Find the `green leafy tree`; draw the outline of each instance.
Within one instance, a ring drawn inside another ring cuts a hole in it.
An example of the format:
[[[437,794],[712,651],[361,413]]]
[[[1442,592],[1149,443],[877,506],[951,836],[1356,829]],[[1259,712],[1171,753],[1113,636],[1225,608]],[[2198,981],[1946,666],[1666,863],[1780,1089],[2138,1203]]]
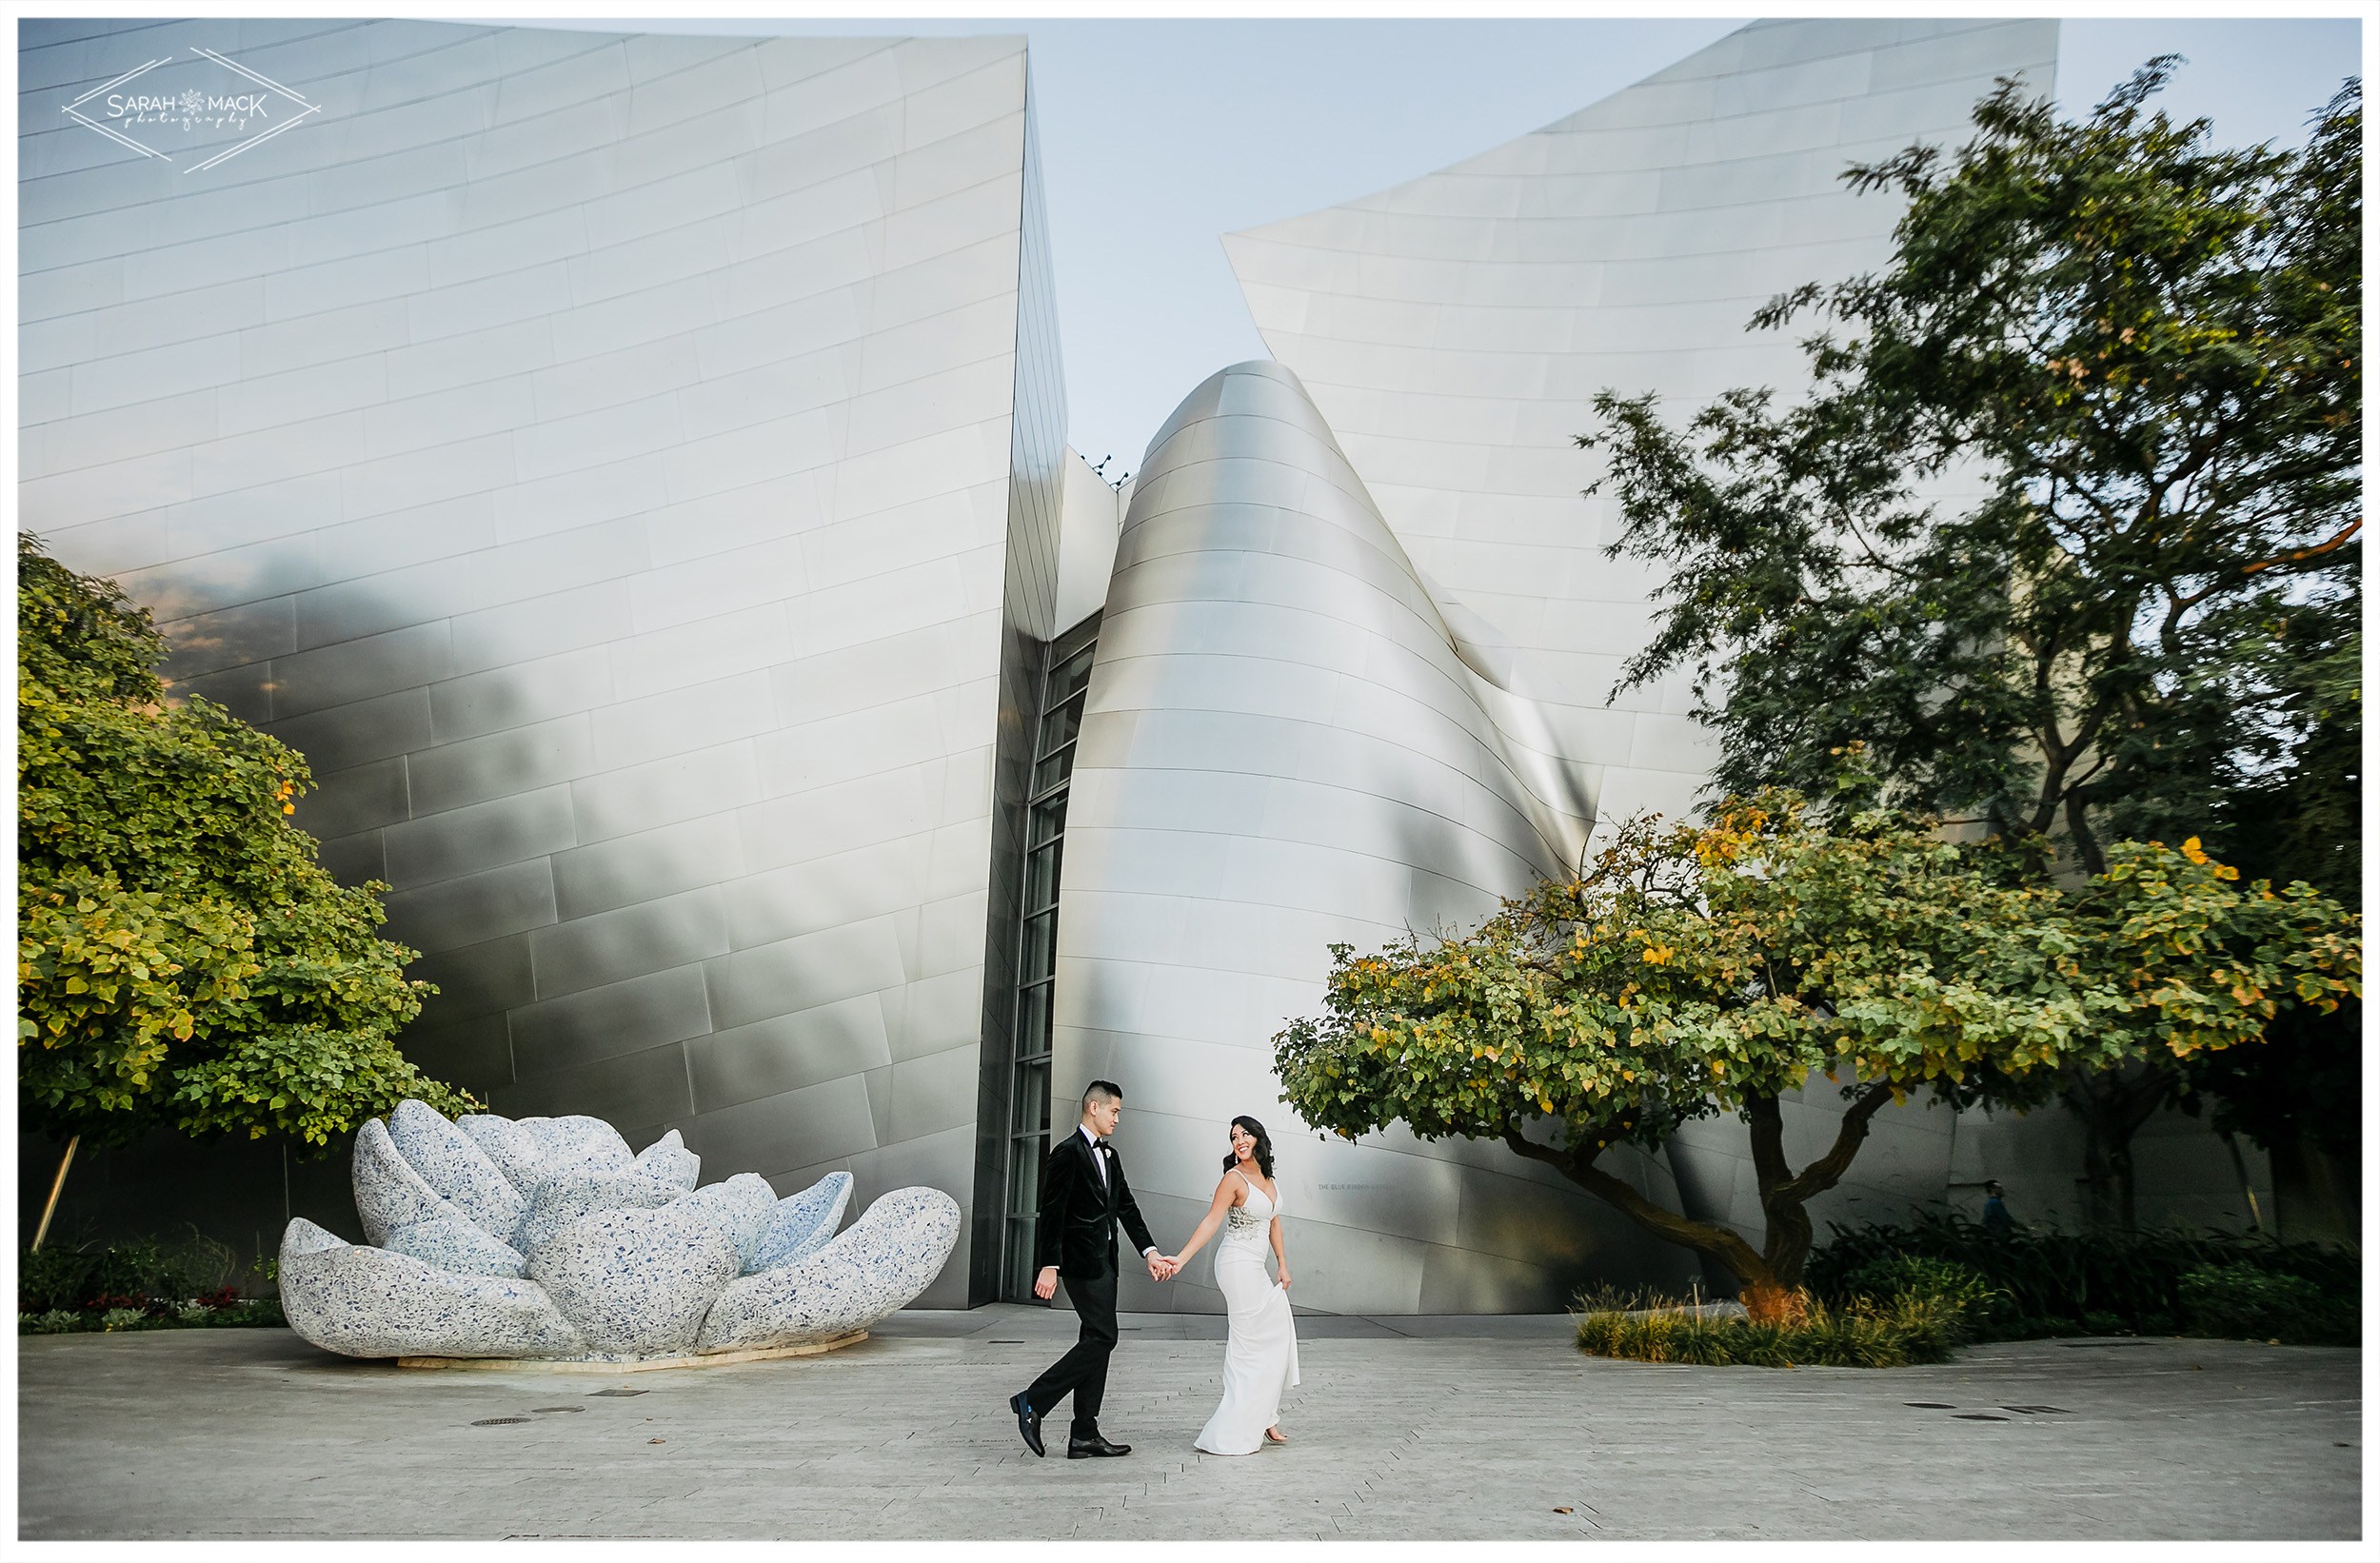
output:
[[[74,575],[19,535],[19,1097],[23,1127],[56,1138],[119,1143],[161,1128],[257,1138],[279,1132],[314,1146],[412,1096],[450,1112],[477,1106],[467,1096],[423,1077],[391,1041],[431,989],[401,973],[414,953],[378,937],[381,883],[343,888],[317,863],[315,842],[288,819],[310,779],[301,756],[205,700],[169,703],[156,670],[166,647],[147,615],[108,580]]]
[[[1612,551],[1672,564],[1659,633],[1624,673],[1631,683],[1694,665],[1723,750],[1722,787],[1822,786],[1842,745],[1862,741],[1901,802],[1985,821],[2001,836],[2054,836],[2086,873],[2101,869],[2108,837],[2199,834],[2225,794],[2293,750],[2309,724],[2303,667],[2338,652],[2353,626],[2360,518],[2360,96],[2350,86],[2324,112],[2305,151],[2211,148],[2205,121],[2179,126],[2143,108],[2171,67],[2157,61],[2076,125],[2006,83],[1975,110],[1978,134],[1951,166],[1922,146],[1846,174],[1856,189],[1895,191],[1908,202],[1888,269],[1776,299],[1753,321],[1767,329],[1812,311],[1849,329],[1810,339],[1811,394],[1785,408],[1766,390],[1735,390],[1674,430],[1649,398],[1598,397],[1601,428],[1579,442],[1606,453],[1625,528]],[[1964,508],[1926,494],[1962,478],[1984,492]]]
[[[1274,1039],[1285,1097],[1307,1122],[1353,1138],[1400,1120],[1419,1137],[1489,1138],[1553,1167],[1656,1235],[1716,1258],[1756,1298],[1797,1284],[1813,1239],[1807,1202],[1842,1180],[1882,1104],[1922,1093],[1962,1103],[2019,1091],[2073,1063],[2100,1069],[2152,1051],[2175,1058],[2255,1042],[2271,1017],[2292,1004],[2330,1008],[2360,991],[2356,919],[2305,885],[2246,884],[2197,846],[2117,843],[2103,873],[2071,888],[2013,872],[2002,848],[1947,843],[1932,821],[1862,810],[1831,826],[1791,793],[1726,803],[1703,828],[1633,821],[1580,880],[1541,884],[1463,938],[1406,940],[1367,956],[1337,944],[1322,1015],[1299,1020]],[[1656,1149],[1683,1122],[1722,1111],[1745,1120],[1766,1228],[1756,1247],[1730,1227],[1665,1209],[1598,1163],[1614,1144]],[[1798,1169],[1785,1156],[1781,1099],[1817,1073],[1841,1082],[1847,1104],[1829,1150]]]
[[[2304,149],[2214,148],[2205,120],[2177,124],[2147,107],[2175,61],[2154,60],[2077,124],[2007,82],[1975,109],[1976,136],[1952,159],[1919,147],[1845,175],[1857,190],[1894,192],[1908,203],[1884,270],[1784,295],[1753,318],[1759,329],[1815,315],[1807,395],[1786,406],[1768,390],[1736,389],[1674,428],[1649,397],[1598,396],[1599,427],[1579,442],[1605,454],[1625,528],[1613,549],[1671,567],[1656,637],[1624,670],[1629,683],[1688,666],[1721,748],[1720,787],[1820,786],[1837,749],[1864,742],[1894,803],[1963,819],[2079,876],[2107,868],[2112,839],[2203,837],[2237,856],[2264,817],[2254,805],[2325,746],[2334,761],[2354,744],[2329,712],[2359,652],[2361,107],[2353,81],[2319,114]],[[2070,1069],[2063,1090],[2086,1125],[2086,1169],[2103,1215],[2131,1209],[2130,1138],[2180,1078],[2170,1059],[2137,1059],[2122,1070]],[[2346,861],[2360,848],[2335,785],[2294,818]],[[2270,1100],[2303,1100],[2302,1083],[2282,1079]]]
[[[2354,1189],[2362,1146],[2360,1001],[2331,1011],[2291,1010],[2274,1019],[2264,1047],[2251,1053],[2194,1056],[2180,1068],[2179,1105],[2205,1118],[2229,1142],[2245,1136],[2271,1154],[2275,1192],[2288,1226],[2305,1235],[2352,1243],[2360,1228]],[[2350,908],[2361,910],[2359,638],[2352,638],[2344,655],[2310,668],[2305,702],[2314,720],[2294,762],[2227,799],[2223,830],[2231,859],[2249,873],[2280,880],[2301,878]]]

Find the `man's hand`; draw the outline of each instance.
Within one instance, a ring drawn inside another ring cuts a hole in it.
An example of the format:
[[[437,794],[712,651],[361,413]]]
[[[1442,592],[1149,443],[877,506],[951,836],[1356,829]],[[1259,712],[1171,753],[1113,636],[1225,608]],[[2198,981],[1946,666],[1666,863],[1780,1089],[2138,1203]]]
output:
[[[1163,1255],[1152,1252],[1145,1256],[1151,1278],[1160,1281],[1170,1280],[1180,1268],[1179,1262]]]
[[[1041,1270],[1034,1284],[1033,1290],[1036,1296],[1043,1300],[1054,1298],[1060,1273],[1055,1265]]]

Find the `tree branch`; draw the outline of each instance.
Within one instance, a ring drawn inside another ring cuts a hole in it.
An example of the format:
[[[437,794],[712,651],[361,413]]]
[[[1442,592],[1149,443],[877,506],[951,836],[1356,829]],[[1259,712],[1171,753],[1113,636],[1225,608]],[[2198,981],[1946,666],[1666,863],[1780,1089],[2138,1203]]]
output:
[[[1891,1085],[1881,1082],[1870,1085],[1845,1112],[1835,1142],[1826,1155],[1775,1190],[1775,1197],[1800,1202],[1837,1185],[1868,1134],[1870,1121],[1894,1093]]]
[[[2359,533],[2363,518],[2358,517],[2327,541],[2312,546],[2240,566],[2237,573],[2244,578],[2323,555],[2341,547]],[[2219,576],[2195,593],[2173,598],[2173,612],[2195,605],[2227,583]]]
[[[1755,1249],[1732,1230],[1708,1222],[1696,1221],[1651,1202],[1621,1179],[1594,1166],[1595,1154],[1561,1150],[1530,1142],[1513,1126],[1503,1130],[1503,1142],[1517,1155],[1551,1166],[1658,1237],[1715,1256],[1742,1283],[1768,1279],[1768,1266]]]

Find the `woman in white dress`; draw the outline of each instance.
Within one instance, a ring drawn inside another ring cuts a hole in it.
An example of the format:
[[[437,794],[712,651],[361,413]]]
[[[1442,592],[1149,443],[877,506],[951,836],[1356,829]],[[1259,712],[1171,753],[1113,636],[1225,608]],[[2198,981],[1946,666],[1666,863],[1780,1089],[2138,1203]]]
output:
[[[1221,1454],[1256,1454],[1267,1443],[1287,1443],[1276,1423],[1282,1392],[1299,1383],[1296,1335],[1288,1294],[1292,1276],[1286,1258],[1271,1144],[1260,1122],[1243,1115],[1231,1121],[1231,1154],[1208,1212],[1173,1263],[1178,1267],[1222,1229],[1214,1262],[1215,1280],[1227,1304],[1228,1327],[1222,1399],[1196,1440],[1198,1450]],[[1267,1276],[1264,1256],[1268,1244],[1279,1263],[1278,1285]]]

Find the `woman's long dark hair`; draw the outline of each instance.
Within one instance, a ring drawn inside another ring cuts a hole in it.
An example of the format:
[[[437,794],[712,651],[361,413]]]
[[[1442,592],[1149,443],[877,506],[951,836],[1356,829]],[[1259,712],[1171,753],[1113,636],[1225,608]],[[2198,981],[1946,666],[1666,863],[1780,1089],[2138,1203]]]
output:
[[[1270,1181],[1275,1177],[1272,1143],[1262,1124],[1251,1117],[1240,1115],[1231,1120],[1233,1126],[1246,1129],[1256,1141],[1254,1157],[1263,1175]],[[1238,1166],[1237,1153],[1226,1153],[1222,1165],[1227,1172]]]

